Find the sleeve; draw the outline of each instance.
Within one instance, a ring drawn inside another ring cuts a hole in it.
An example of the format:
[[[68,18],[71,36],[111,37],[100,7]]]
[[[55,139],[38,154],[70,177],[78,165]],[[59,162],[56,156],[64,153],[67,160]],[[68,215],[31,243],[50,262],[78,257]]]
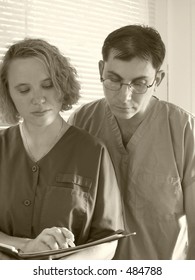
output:
[[[195,118],[191,118],[188,122],[185,128],[184,141],[184,168],[183,179],[185,187],[186,189],[190,184],[195,182]]]
[[[195,260],[195,205],[195,119],[191,118],[189,122],[187,124],[185,128],[184,147],[184,168],[183,179],[182,183],[184,191],[184,204],[186,216],[188,227],[188,254],[187,258]]]
[[[96,195],[95,207],[93,215],[92,220],[89,239],[92,240],[97,237],[100,238],[107,234],[112,233],[112,232],[120,229],[124,230],[124,226],[122,212],[122,206],[121,197],[114,170],[108,153],[105,146],[102,151],[102,155],[101,157],[99,174],[97,196]]]

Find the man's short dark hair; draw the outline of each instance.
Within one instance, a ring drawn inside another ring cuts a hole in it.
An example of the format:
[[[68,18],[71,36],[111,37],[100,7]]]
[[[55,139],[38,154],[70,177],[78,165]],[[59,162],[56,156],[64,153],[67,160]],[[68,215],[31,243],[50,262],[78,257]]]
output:
[[[102,49],[103,60],[107,62],[111,49],[116,51],[115,59],[116,58],[127,61],[135,57],[146,60],[150,60],[154,68],[158,70],[161,66],[163,62],[165,55],[165,46],[158,31],[151,27],[146,26],[142,25],[129,25],[120,28],[114,31],[108,35],[104,42]]]

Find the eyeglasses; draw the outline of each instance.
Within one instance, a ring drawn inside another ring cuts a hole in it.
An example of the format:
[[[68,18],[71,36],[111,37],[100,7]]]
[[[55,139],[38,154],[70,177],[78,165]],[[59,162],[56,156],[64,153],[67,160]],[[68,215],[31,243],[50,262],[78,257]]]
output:
[[[145,94],[147,92],[148,88],[152,87],[156,79],[156,75],[155,78],[152,84],[150,85],[146,85],[140,82],[126,83],[122,83],[118,81],[113,81],[109,79],[103,79],[101,76],[101,81],[105,87],[106,88],[112,91],[119,91],[122,87],[123,85],[127,85],[130,89],[132,93],[137,94]]]

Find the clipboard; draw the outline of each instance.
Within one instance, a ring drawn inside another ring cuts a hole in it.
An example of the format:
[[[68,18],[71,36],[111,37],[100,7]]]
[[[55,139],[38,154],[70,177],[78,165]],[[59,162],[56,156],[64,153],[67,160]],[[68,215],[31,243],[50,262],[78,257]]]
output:
[[[1,243],[0,244],[0,251],[14,258],[14,259],[29,260],[45,260],[49,259],[56,260],[77,252],[78,252],[87,248],[107,242],[108,242],[128,237],[129,236],[136,235],[136,233],[135,232],[131,233],[127,233],[121,230],[119,230],[102,238],[80,245],[63,249],[51,250],[42,251],[34,252],[30,252],[26,253],[21,251],[21,250],[16,248],[13,246],[8,245]]]

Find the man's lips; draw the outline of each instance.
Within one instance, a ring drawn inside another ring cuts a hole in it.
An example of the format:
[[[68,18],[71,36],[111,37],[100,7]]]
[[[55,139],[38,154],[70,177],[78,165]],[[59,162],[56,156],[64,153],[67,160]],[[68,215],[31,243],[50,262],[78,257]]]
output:
[[[136,108],[133,106],[129,107],[125,107],[113,106],[117,109],[122,110],[131,110]]]

